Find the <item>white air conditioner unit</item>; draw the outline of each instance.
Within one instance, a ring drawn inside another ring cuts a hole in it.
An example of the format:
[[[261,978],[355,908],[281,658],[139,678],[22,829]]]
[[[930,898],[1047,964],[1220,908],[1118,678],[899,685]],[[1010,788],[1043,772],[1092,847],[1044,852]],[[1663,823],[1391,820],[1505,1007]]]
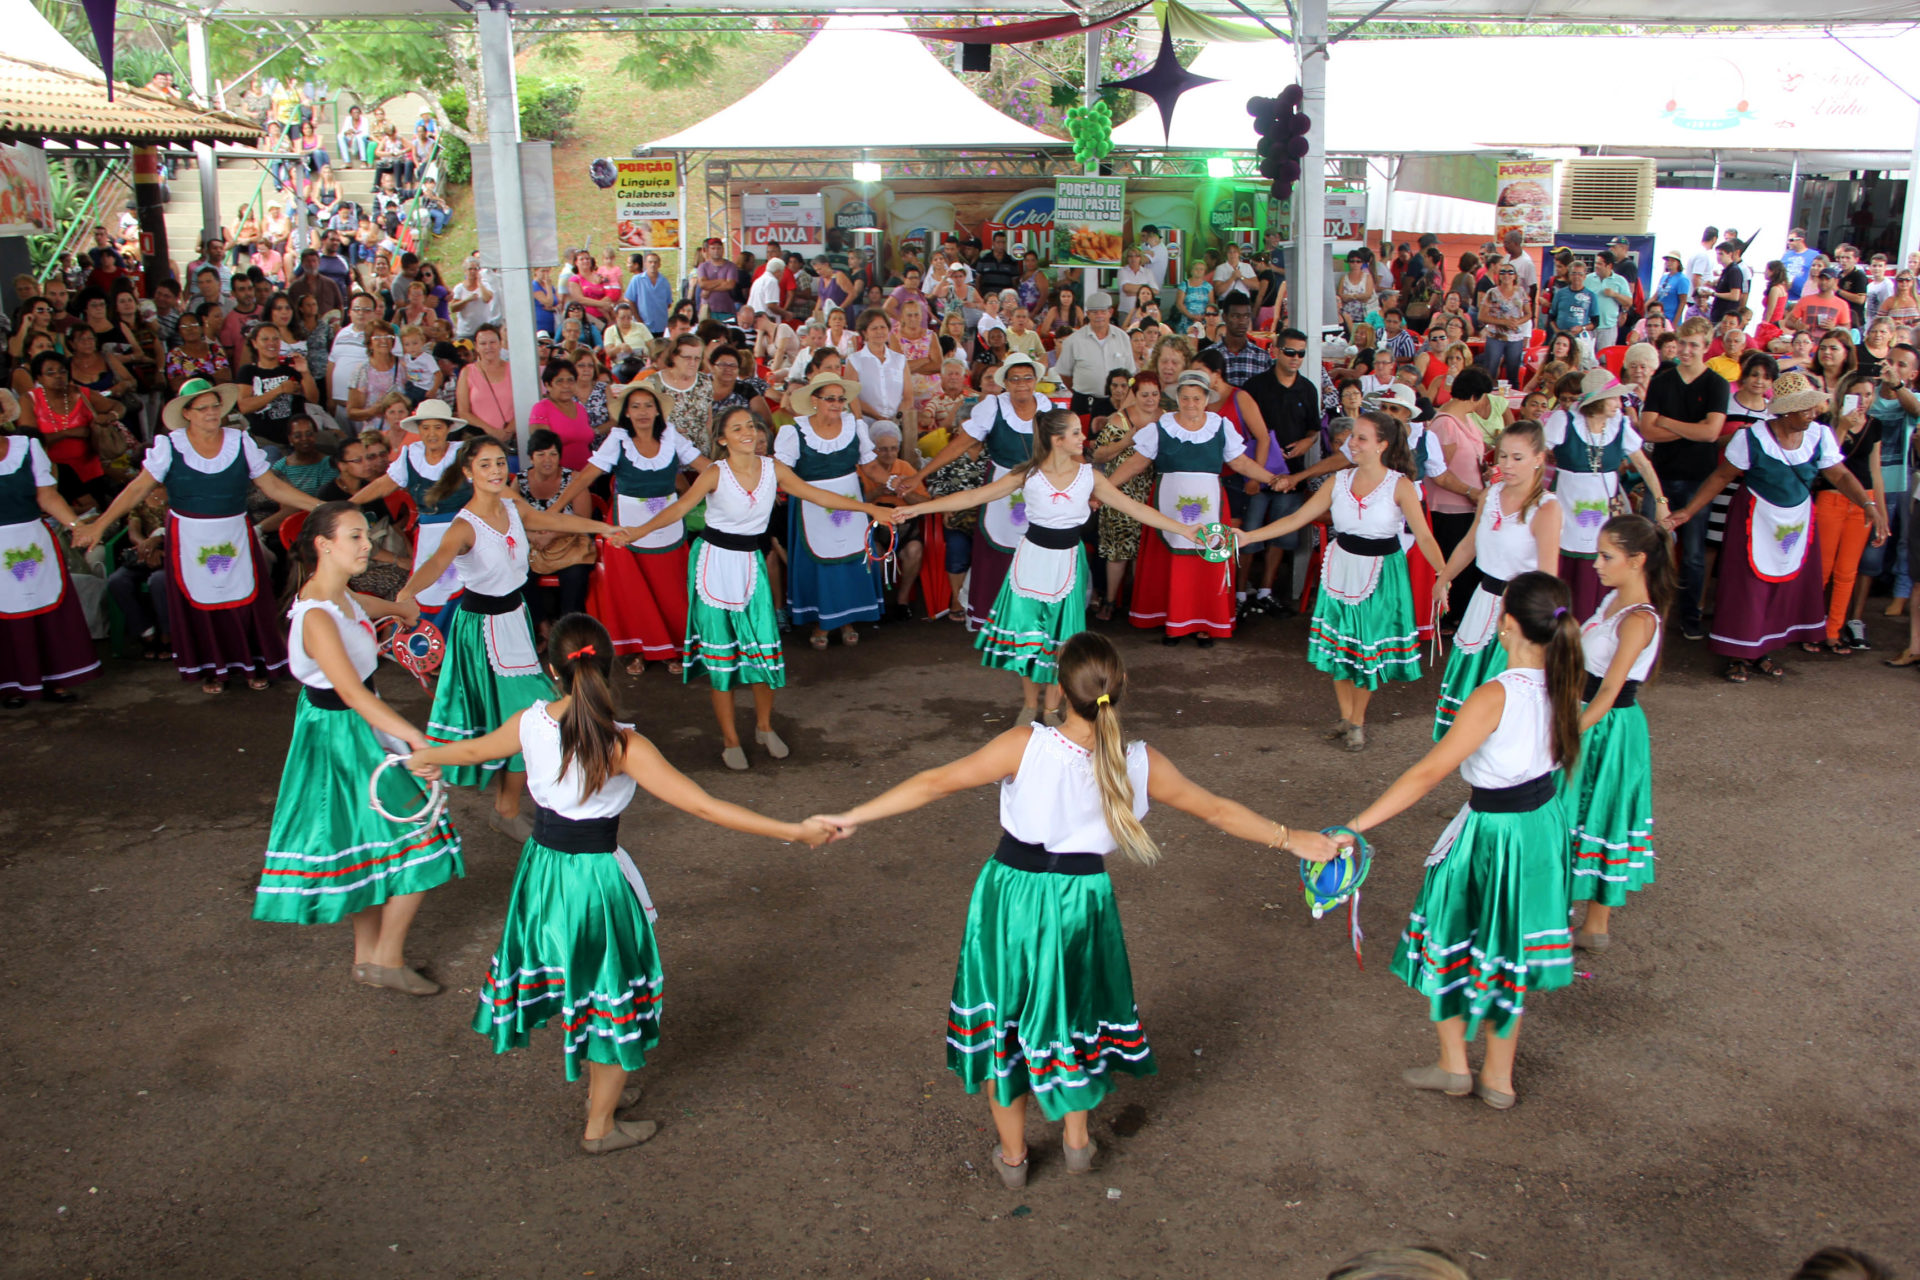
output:
[[[1557,231],[1564,234],[1644,235],[1649,232],[1653,198],[1656,182],[1656,161],[1650,158],[1620,157],[1576,157],[1565,160],[1560,180]]]

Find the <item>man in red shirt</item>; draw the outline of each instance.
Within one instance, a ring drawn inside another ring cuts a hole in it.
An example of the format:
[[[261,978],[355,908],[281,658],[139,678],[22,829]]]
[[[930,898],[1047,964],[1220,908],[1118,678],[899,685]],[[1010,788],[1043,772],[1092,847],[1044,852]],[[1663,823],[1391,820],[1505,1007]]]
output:
[[[1817,343],[1832,328],[1851,328],[1852,314],[1848,301],[1838,295],[1839,271],[1830,266],[1820,271],[1817,294],[1804,294],[1788,313],[1788,328],[1807,330]]]

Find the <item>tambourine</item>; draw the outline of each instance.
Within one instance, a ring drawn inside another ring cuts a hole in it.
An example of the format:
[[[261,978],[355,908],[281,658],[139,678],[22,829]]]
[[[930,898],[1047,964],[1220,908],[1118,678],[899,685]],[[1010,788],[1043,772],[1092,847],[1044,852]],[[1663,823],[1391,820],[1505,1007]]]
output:
[[[891,586],[898,580],[896,554],[898,535],[897,527],[889,522],[870,521],[866,534],[866,562],[869,566],[880,565],[883,585]],[[876,550],[874,536],[876,530],[885,530],[884,546]]]
[[[444,636],[434,624],[424,618],[411,625],[404,624],[397,618],[390,617],[379,620],[375,629],[380,654],[394,661],[415,676],[423,688],[430,688],[427,677],[438,669],[445,651]]]
[[[1343,904],[1348,904],[1351,939],[1357,963],[1364,968],[1360,947],[1364,937],[1358,922],[1360,890],[1370,871],[1374,850],[1364,836],[1348,827],[1335,826],[1323,829],[1323,834],[1332,837],[1344,835],[1352,837],[1356,843],[1346,855],[1323,863],[1301,859],[1299,870],[1307,906],[1316,920]]]
[[[419,811],[409,816],[396,816],[384,807],[379,794],[379,779],[386,769],[395,765],[406,766],[407,756],[390,754],[374,770],[369,780],[368,795],[370,807],[383,818],[398,825],[420,827],[431,826],[437,822],[446,804],[445,785],[439,778],[425,784],[427,800]]]
[[[1201,554],[1204,560],[1211,563],[1221,563],[1232,559],[1235,553],[1237,540],[1235,531],[1229,526],[1216,521],[1199,526]]]

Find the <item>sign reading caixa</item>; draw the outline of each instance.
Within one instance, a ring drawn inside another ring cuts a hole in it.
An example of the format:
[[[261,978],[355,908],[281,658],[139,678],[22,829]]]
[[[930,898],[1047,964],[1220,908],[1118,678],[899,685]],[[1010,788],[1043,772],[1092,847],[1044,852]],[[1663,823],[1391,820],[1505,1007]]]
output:
[[[756,249],[773,242],[785,247],[820,247],[824,245],[824,201],[820,195],[780,195],[758,194],[741,196],[743,242],[745,247]]]

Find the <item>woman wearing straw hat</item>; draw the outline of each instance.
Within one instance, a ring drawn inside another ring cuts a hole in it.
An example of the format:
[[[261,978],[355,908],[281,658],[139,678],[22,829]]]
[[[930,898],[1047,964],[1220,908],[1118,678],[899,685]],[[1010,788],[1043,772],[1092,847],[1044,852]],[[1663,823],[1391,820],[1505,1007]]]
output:
[[[58,490],[52,464],[39,441],[23,436],[0,436],[0,560],[6,572],[0,573],[0,706],[18,710],[30,697],[63,703],[76,700],[67,687],[97,677],[100,666],[79,601],[69,582],[64,556],[41,514],[46,513],[71,530],[78,520]],[[10,391],[0,390],[0,427],[11,426],[19,416],[19,403]]]
[[[201,679],[204,692],[219,694],[233,675],[245,673],[250,689],[266,689],[271,674],[287,666],[288,654],[281,615],[264,572],[260,544],[245,514],[249,486],[257,485],[269,499],[305,512],[319,501],[270,471],[266,456],[245,432],[223,425],[241,393],[240,386],[193,379],[164,407],[161,415],[168,432],[152,441],[141,471],[97,520],[74,531],[74,546],[85,551],[158,484],[166,484],[171,509],[167,526],[169,615],[177,666],[184,680]]]
[[[1034,423],[1040,413],[1054,407],[1053,402],[1036,392],[1041,366],[1029,356],[1017,353],[1003,362],[995,376],[1003,391],[980,402],[943,449],[920,470],[914,481],[920,483],[978,443],[984,443],[992,468],[992,482],[1030,464],[1033,454]],[[979,630],[989,621],[1001,587],[1026,531],[1024,492],[1016,487],[1010,494],[985,506],[973,542],[967,604],[968,629]]]
[[[1248,455],[1245,442],[1224,418],[1206,408],[1214,390],[1212,375],[1203,368],[1181,373],[1174,386],[1178,409],[1141,429],[1134,439],[1135,456],[1113,472],[1112,483],[1120,486],[1152,464],[1156,472],[1155,506],[1171,521],[1187,526],[1218,522],[1225,513],[1220,474],[1226,468],[1271,487],[1278,478]],[[1231,564],[1204,560],[1201,547],[1185,534],[1163,530],[1160,541],[1143,537],[1138,563],[1130,619],[1136,628],[1164,627],[1164,644],[1175,645],[1180,637],[1193,633],[1202,649],[1234,634],[1235,606]]]
[[[1605,368],[1595,368],[1582,377],[1582,394],[1575,409],[1550,412],[1542,426],[1556,466],[1554,492],[1564,511],[1560,523],[1560,573],[1571,590],[1575,617],[1590,618],[1605,594],[1594,567],[1599,531],[1611,515],[1624,513],[1627,504],[1622,496],[1621,468],[1631,462],[1655,499],[1656,512],[1668,509],[1659,478],[1644,449],[1642,438],[1622,413],[1622,398],[1629,389]]]
[[[617,654],[629,655],[627,673],[639,675],[648,659],[667,661],[670,675],[682,675],[680,660],[688,616],[686,535],[683,523],[675,521],[629,545],[625,555],[604,546],[594,570],[586,610],[606,626]],[[611,427],[606,439],[574,476],[554,505],[564,507],[603,473],[613,476],[614,524],[637,528],[676,500],[676,478],[685,470],[700,472],[713,464],[668,421],[668,411],[659,391],[648,381],[613,387],[607,395]]]
[[[1812,482],[1816,472],[1865,512],[1873,526],[1873,545],[1883,544],[1889,534],[1886,514],[1846,467],[1830,428],[1814,419],[1828,405],[1828,394],[1813,387],[1804,374],[1792,370],[1775,381],[1769,421],[1751,424],[1728,439],[1720,466],[1701,484],[1687,507],[1662,521],[1672,531],[1708,507],[1714,496],[1738,478],[1743,486],[1729,513],[1708,647],[1728,659],[1724,674],[1728,682],[1745,683],[1751,670],[1778,680],[1786,673],[1768,654],[1794,641],[1824,636],[1826,611],[1820,557],[1812,550],[1818,534],[1812,513]]]
[[[804,500],[790,504],[788,592],[790,615],[795,624],[814,623],[810,643],[816,650],[828,647],[828,629],[838,625],[843,643],[854,646],[859,638],[853,623],[881,619],[881,598],[867,560],[869,524],[860,514],[832,510]],[[836,374],[820,374],[788,398],[796,422],[779,428],[772,455],[810,485],[862,502],[861,477],[883,488],[889,479],[880,468],[864,423],[848,410],[860,393],[860,384]]]
[[[405,490],[416,506],[417,518],[414,533],[414,565],[419,565],[432,556],[472,494],[470,487],[457,483],[436,501],[428,497],[455,462],[458,451],[449,442],[451,431],[468,426],[443,399],[423,400],[414,414],[402,420],[401,429],[419,434],[419,438],[397,451],[385,475],[362,487],[349,500],[363,506],[397,490]],[[438,581],[419,591],[417,598],[423,612],[436,615],[447,609],[462,589],[457,569],[451,569]]]

